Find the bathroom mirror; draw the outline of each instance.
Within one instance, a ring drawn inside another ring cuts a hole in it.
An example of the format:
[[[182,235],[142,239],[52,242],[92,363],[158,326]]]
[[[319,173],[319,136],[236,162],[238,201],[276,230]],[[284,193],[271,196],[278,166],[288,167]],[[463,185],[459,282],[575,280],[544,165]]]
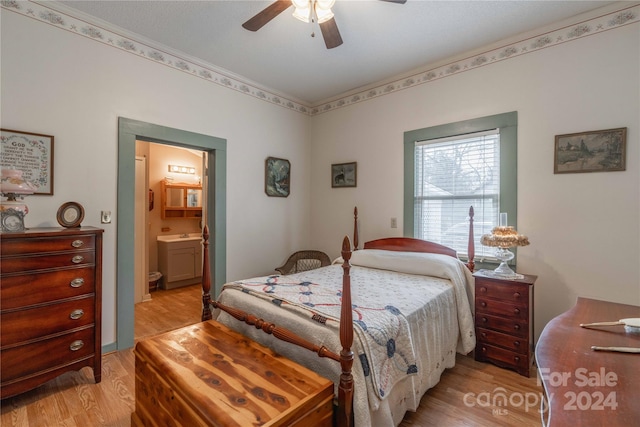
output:
[[[175,218],[202,218],[202,186],[197,184],[168,182],[164,179],[161,183],[162,190],[161,194],[162,198],[161,215],[162,219]]]
[[[184,193],[185,189],[181,188],[175,188],[169,187],[165,189],[166,193],[166,207],[184,207]]]
[[[193,189],[189,188],[191,189],[187,189],[187,207],[201,207],[201,194],[202,190],[200,189]]]

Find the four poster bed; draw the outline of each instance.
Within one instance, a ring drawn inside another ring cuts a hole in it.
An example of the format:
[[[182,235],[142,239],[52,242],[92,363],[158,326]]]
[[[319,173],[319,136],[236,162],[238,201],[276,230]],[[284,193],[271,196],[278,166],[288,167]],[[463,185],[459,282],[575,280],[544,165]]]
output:
[[[211,299],[208,259],[208,229],[204,231],[203,306],[202,321],[213,319],[332,381],[337,389],[336,424],[340,426],[399,425],[406,411],[417,409],[423,394],[437,383],[444,369],[454,366],[456,353],[467,354],[476,346],[472,311],[473,303],[473,208],[470,208],[469,242],[468,247],[469,261],[467,265],[458,260],[455,250],[435,243],[409,238],[385,238],[364,243],[364,249],[358,250],[357,207],[354,211],[354,251],[347,236],[343,239],[341,256],[333,265],[286,276],[274,275],[227,283],[216,300]]]

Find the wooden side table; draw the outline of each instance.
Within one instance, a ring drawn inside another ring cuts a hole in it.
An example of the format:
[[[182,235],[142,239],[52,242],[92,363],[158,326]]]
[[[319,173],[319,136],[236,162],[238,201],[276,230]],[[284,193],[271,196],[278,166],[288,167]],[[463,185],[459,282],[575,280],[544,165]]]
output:
[[[493,363],[498,366],[514,370],[526,377],[530,377],[530,369],[533,362],[534,286],[537,276],[525,275],[523,279],[510,280],[491,277],[481,270],[475,273],[475,321],[477,341],[474,360]]]

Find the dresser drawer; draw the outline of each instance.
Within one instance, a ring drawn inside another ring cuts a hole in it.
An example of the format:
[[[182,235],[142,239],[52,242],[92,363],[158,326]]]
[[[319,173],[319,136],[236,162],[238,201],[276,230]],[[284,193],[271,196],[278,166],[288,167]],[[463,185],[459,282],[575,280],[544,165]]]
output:
[[[95,317],[95,300],[92,295],[81,299],[66,301],[61,303],[42,306],[17,311],[5,312],[1,315],[1,321],[0,328],[2,336],[2,347],[5,348],[14,344],[31,340],[42,337],[93,324]],[[38,325],[37,329],[32,325]]]
[[[15,347],[0,351],[1,383],[34,374],[39,371],[69,364],[80,359],[89,357],[94,354],[94,327],[89,327],[85,329],[22,346]]]
[[[2,264],[2,275],[26,271],[34,272],[40,270],[56,269],[61,268],[81,266],[94,265],[95,261],[95,251],[70,251],[68,252],[44,255],[25,255],[20,257],[3,259]]]
[[[528,319],[528,307],[526,302],[520,303],[510,303],[476,296],[475,306],[478,313],[493,314],[506,317],[510,319]]]
[[[478,346],[486,344],[491,344],[511,350],[517,353],[527,353],[529,350],[529,342],[527,337],[515,337],[512,335],[507,334],[482,328],[477,328],[477,334]]]
[[[528,371],[529,367],[529,358],[528,354],[523,354],[500,348],[485,344],[477,346],[476,350],[477,354],[476,360],[490,360],[504,366],[510,367],[520,371]]]
[[[486,314],[476,312],[475,318],[476,322],[476,327],[480,327],[488,329],[491,329],[507,333],[515,336],[524,338],[529,336],[529,329],[528,322],[524,320],[514,319],[507,319]]]
[[[498,299],[507,302],[511,302],[519,305],[528,303],[529,291],[529,286],[516,283],[502,284],[492,282],[485,280],[480,281],[477,277],[476,279],[476,297]]]
[[[0,289],[0,308],[4,311],[62,299],[76,297],[86,294],[95,293],[95,267],[82,267],[54,272],[38,273],[26,273],[3,277]]]
[[[78,235],[76,236],[68,236],[22,239],[3,239],[0,251],[1,256],[35,253],[51,252],[66,251],[84,249],[95,249],[95,235]]]

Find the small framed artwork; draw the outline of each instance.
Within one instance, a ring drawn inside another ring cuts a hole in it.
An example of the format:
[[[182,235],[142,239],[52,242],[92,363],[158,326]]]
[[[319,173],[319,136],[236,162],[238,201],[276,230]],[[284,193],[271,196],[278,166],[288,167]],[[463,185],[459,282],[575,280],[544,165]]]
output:
[[[331,182],[332,188],[353,187],[357,187],[357,162],[349,162],[351,163],[331,164]]]
[[[265,192],[267,196],[276,197],[288,197],[290,193],[290,178],[291,168],[289,160],[272,157],[267,157],[265,164]]]
[[[5,167],[11,167],[22,171],[24,179],[36,185],[38,188],[34,194],[39,195],[53,195],[53,173],[54,137],[50,135],[38,134],[6,129],[0,129],[0,166]]]
[[[627,127],[613,129],[558,135],[555,138],[554,161],[554,174],[617,171],[624,171],[626,167],[625,163],[626,155],[626,143]]]

